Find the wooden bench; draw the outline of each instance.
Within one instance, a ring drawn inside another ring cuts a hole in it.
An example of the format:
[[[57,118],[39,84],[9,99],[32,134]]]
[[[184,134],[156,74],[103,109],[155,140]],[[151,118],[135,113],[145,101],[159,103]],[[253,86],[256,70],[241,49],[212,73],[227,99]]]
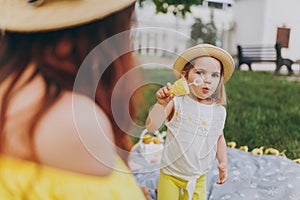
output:
[[[237,46],[238,52],[238,69],[240,69],[241,65],[244,64],[248,65],[250,71],[251,70],[252,70],[251,64],[253,63],[260,62],[272,62],[276,63],[276,65],[275,74],[279,73],[280,68],[284,65],[286,66],[289,72],[289,74],[293,74],[292,66],[293,62],[291,59],[282,58],[281,53],[281,47],[280,43],[276,43],[273,47],[273,45],[239,45]]]

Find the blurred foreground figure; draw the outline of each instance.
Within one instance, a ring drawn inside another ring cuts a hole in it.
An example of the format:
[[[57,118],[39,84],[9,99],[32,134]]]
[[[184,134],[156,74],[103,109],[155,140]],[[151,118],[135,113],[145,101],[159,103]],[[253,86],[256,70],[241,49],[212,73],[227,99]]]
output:
[[[133,67],[133,60],[129,51],[125,51],[130,47],[129,33],[131,18],[135,2],[134,0],[120,0],[112,2],[103,0],[44,0],[0,0],[0,151],[0,199],[70,199],[140,200],[145,198],[143,194],[121,158],[126,159],[126,153],[130,148],[130,141],[117,124],[112,115],[111,106],[112,93],[115,85],[122,76]],[[125,112],[124,105],[116,103],[121,119]],[[116,99],[120,99],[127,90],[126,86],[116,94]],[[122,32],[122,38],[112,38]],[[130,124],[124,118],[123,125]]]

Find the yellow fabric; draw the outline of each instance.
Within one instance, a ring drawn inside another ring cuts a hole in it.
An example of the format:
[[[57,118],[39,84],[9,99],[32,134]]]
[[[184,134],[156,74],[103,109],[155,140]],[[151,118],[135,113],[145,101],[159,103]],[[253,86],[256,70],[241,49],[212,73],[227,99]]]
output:
[[[19,200],[23,199],[38,200],[118,200],[141,200],[145,199],[140,189],[137,185],[133,177],[126,166],[118,156],[117,159],[115,169],[109,176],[101,177],[90,176],[66,171],[44,166],[31,162],[0,156],[0,200]]]
[[[169,199],[176,200],[186,200],[188,199],[188,195],[186,189],[186,187],[188,183],[188,181],[166,174],[161,171],[160,170],[160,175],[158,183],[158,200],[165,200]],[[196,186],[192,197],[192,200],[206,200],[206,175],[204,174],[198,178],[196,182]],[[182,188],[183,192],[181,190]]]

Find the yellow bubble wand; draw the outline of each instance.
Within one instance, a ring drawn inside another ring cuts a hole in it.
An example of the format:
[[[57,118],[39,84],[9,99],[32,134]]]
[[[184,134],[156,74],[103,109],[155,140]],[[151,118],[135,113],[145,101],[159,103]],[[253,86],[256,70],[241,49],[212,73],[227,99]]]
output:
[[[171,86],[173,87],[167,92],[170,94],[179,95],[190,94],[189,85],[192,85],[199,86],[203,84],[203,79],[199,77],[200,78],[193,79],[195,80],[191,83],[188,83],[186,79],[183,77],[174,82],[175,83]]]

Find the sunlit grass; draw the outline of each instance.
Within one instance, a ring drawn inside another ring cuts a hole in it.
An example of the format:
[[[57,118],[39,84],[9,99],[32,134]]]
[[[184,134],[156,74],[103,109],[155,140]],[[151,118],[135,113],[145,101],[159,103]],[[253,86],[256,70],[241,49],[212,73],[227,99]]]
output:
[[[227,140],[234,140],[240,145],[248,145],[250,149],[261,146],[277,148],[280,151],[286,150],[286,155],[291,158],[300,157],[300,128],[299,124],[300,114],[300,82],[293,82],[286,80],[286,77],[280,76],[274,76],[273,74],[265,72],[254,72],[236,71],[234,75],[226,86],[229,102],[227,108],[227,119],[225,129]]]

